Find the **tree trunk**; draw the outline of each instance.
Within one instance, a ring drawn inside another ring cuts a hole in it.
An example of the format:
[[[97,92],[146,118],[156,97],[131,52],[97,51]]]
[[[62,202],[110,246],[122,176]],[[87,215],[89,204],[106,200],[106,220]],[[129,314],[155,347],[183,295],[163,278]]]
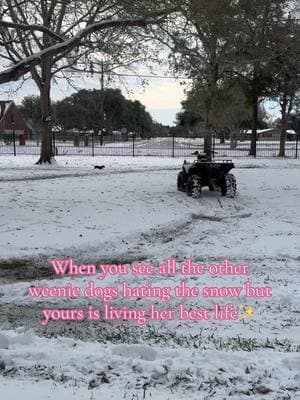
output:
[[[224,144],[225,142],[225,134],[223,129],[220,133],[220,144]]]
[[[204,142],[204,153],[206,153],[208,159],[211,159],[212,157],[212,132],[211,128],[209,124],[207,124],[205,125]]]
[[[210,85],[206,103],[206,113],[204,131],[204,153],[206,153],[208,159],[212,159],[212,131],[211,120],[211,116],[213,109],[213,101],[214,93],[211,85]]]
[[[214,58],[211,65],[210,78],[208,84],[207,96],[206,103],[206,116],[205,121],[204,144],[204,153],[206,153],[208,159],[212,159],[212,122],[211,124],[214,105],[215,95],[217,84],[219,76],[219,68],[218,64]]]
[[[256,157],[256,151],[257,135],[258,115],[258,97],[256,93],[252,95],[252,125],[251,142],[249,155]]]
[[[252,125],[251,142],[249,155],[252,156],[256,157],[257,149],[256,149],[257,141],[257,137],[258,115],[258,109],[259,95],[261,82],[260,71],[259,64],[255,62],[253,66],[253,75],[251,83],[251,93],[252,115]]]
[[[284,94],[281,103],[281,113],[282,117],[281,124],[280,145],[278,157],[285,157],[285,152],[286,134],[288,123],[287,109],[288,101],[287,96],[288,95]]]
[[[232,150],[236,149],[237,145],[237,140],[238,130],[236,126],[232,127],[230,138],[230,149]]]
[[[47,60],[42,63],[42,82],[39,87],[40,88],[41,110],[42,115],[41,124],[41,150],[40,157],[36,164],[48,163],[51,164],[51,160],[53,156],[52,138],[51,119],[51,101],[50,97],[51,81],[51,60]]]

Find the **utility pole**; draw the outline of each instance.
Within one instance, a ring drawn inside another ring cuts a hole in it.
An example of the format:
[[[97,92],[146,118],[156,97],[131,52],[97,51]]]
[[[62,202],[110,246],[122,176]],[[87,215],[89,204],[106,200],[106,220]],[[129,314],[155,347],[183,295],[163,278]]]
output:
[[[103,144],[103,139],[104,121],[104,63],[102,60],[101,65],[101,93],[100,112],[100,127],[101,131],[100,142],[101,147]]]

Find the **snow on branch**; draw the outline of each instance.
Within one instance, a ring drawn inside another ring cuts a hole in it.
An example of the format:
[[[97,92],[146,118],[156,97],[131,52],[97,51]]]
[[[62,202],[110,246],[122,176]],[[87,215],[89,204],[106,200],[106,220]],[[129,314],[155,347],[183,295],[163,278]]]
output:
[[[49,47],[26,58],[0,73],[0,84],[6,83],[12,81],[18,80],[22,76],[31,71],[33,67],[39,65],[44,59],[72,51],[73,49],[84,45],[84,39],[92,33],[112,28],[136,26],[145,27],[148,25],[156,24],[160,22],[160,17],[164,18],[164,17],[173,12],[178,10],[174,8],[155,12],[143,17],[137,18],[111,19],[94,23],[79,31],[77,34],[70,38]],[[43,29],[45,28],[38,25],[39,29]]]
[[[59,41],[59,42],[63,42],[64,41],[62,37],[57,34],[46,27],[41,25],[34,25],[36,24],[30,25],[26,24],[16,23],[8,21],[0,20],[0,27],[12,28],[16,28],[20,30],[26,31],[41,32],[48,34],[48,36],[52,37]]]

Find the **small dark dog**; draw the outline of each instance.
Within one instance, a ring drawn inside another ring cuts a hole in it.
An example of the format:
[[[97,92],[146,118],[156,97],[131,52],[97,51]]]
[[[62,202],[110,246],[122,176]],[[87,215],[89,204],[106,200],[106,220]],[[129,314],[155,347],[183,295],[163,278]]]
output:
[[[95,167],[94,165],[94,169],[99,169],[100,170],[105,168],[105,166],[104,165],[100,166],[96,165]]]

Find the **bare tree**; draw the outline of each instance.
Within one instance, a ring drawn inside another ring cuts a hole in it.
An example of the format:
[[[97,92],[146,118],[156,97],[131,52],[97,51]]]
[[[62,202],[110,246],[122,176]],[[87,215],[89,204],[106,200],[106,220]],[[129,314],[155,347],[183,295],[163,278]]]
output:
[[[252,128],[251,143],[249,155],[256,156],[256,148],[259,104],[264,97],[268,97],[274,83],[274,77],[270,70],[269,65],[276,56],[279,37],[280,37],[278,27],[286,20],[290,3],[288,0],[254,0],[250,2],[247,0],[239,0],[239,5],[240,11],[239,16],[240,30],[237,43],[235,65],[232,70],[239,76],[242,85],[252,107]]]
[[[143,49],[140,43],[133,38],[136,27],[142,28],[150,24],[160,23],[173,9],[165,8],[160,4],[152,3],[146,0],[133,4],[129,1],[99,0],[72,1],[68,0],[47,0],[35,1],[3,0],[0,10],[1,15],[0,24],[0,44],[2,50],[0,57],[9,62],[10,67],[0,73],[0,83],[8,82],[19,78],[25,74],[30,73],[40,92],[42,118],[41,126],[42,134],[41,155],[37,163],[51,162],[52,152],[51,113],[51,100],[50,93],[53,76],[68,78],[68,73],[75,71],[86,71],[93,72],[101,60],[118,60],[120,66],[136,59]],[[168,5],[168,1],[164,1],[162,5]]]
[[[300,90],[300,29],[299,20],[290,16],[284,25],[280,27],[280,34],[277,46],[277,55],[269,65],[269,67],[274,77],[274,97],[279,99],[281,114],[281,131],[280,140],[279,157],[285,157],[285,145],[289,119],[297,98],[297,94]]]
[[[214,102],[211,112],[211,126],[214,132],[221,134],[227,132],[230,134],[231,142],[233,149],[240,132],[241,126],[251,119],[251,108],[248,103],[245,95],[237,79],[229,80],[230,79],[220,81],[216,90]],[[201,122],[206,120],[206,105],[205,103],[206,93],[203,89],[201,83],[198,86],[196,81],[192,90],[187,93],[187,99],[181,103],[186,113],[179,114],[179,117],[185,118],[183,117],[193,116],[190,120],[190,124],[197,123],[199,128],[201,127]]]
[[[167,37],[166,42],[171,49],[173,54],[173,63],[177,71],[186,72],[188,76],[194,78],[197,82],[197,86],[201,85],[204,98],[205,107],[204,136],[204,150],[209,157],[212,151],[213,111],[215,99],[219,81],[222,77],[234,45],[237,27],[237,13],[236,4],[230,0],[187,0],[182,2],[181,12],[182,16],[169,29],[165,31]]]
[[[230,138],[230,148],[232,149],[236,148],[238,139],[242,137],[241,132],[243,126],[245,126],[246,121],[249,121],[251,117],[251,108],[248,103],[245,95],[240,85],[238,80],[227,80],[223,82],[218,89],[214,114],[213,124],[216,131],[225,131],[229,132]]]
[[[258,117],[259,104],[263,97],[267,97],[273,84],[273,77],[267,66],[276,55],[276,48],[279,37],[278,27],[287,19],[289,8],[292,3],[288,0],[192,0],[186,0],[182,2],[181,12],[183,17],[176,20],[166,33],[170,40],[166,42],[173,51],[174,63],[178,70],[187,72],[188,76],[193,78],[197,81],[197,85],[201,84],[206,106],[205,116],[204,139],[204,151],[209,154],[211,150],[212,143],[211,139],[214,104],[218,87],[221,81],[238,75],[252,109],[252,134],[250,154],[256,156],[256,148]]]

